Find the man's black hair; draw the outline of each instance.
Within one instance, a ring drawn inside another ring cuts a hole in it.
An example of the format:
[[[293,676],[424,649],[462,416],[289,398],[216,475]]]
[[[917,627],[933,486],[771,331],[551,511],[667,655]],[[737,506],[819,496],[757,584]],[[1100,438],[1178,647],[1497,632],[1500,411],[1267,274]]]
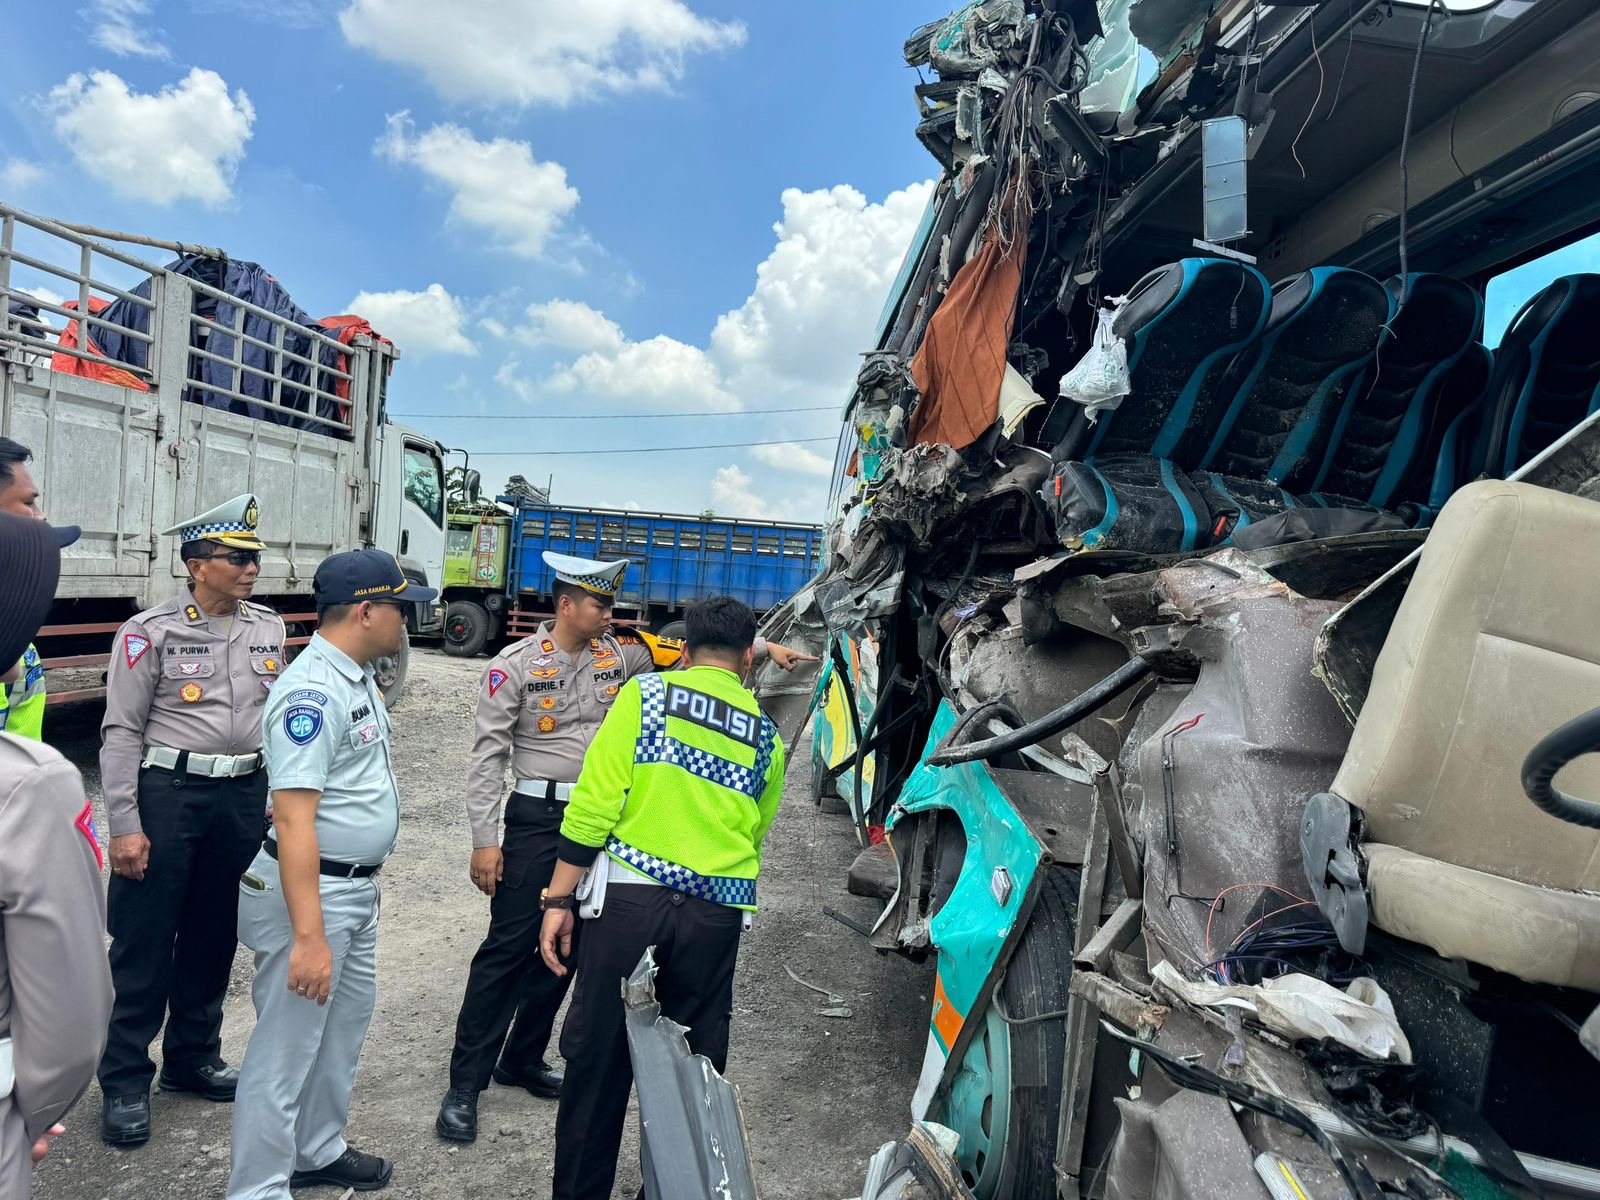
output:
[[[14,480],[14,467],[32,459],[32,453],[30,449],[11,439],[0,437],[0,486],[8,486]]]
[[[317,617],[319,627],[325,627],[339,624],[346,620],[349,614],[356,606],[352,604],[335,604],[317,607]]]
[[[757,631],[757,622],[751,609],[741,601],[731,596],[714,596],[698,602],[689,607],[685,615],[687,649],[691,657],[703,651],[739,657],[752,647]]]
[[[180,559],[185,563],[195,559],[202,559],[210,557],[214,552],[212,548],[214,543],[204,539],[197,539],[181,543],[180,549]]]

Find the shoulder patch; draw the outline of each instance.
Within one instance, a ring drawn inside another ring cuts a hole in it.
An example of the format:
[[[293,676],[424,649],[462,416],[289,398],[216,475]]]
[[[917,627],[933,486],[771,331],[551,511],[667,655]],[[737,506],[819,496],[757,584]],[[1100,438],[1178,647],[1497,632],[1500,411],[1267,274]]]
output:
[[[614,641],[621,645],[643,645],[643,640],[636,634],[626,633],[620,632],[613,632],[612,637]]]
[[[557,650],[555,645],[549,638],[541,639],[540,647],[544,654],[552,654]]]
[[[98,869],[104,869],[104,853],[93,820],[92,802],[86,800],[84,807],[74,823],[76,828],[82,834],[92,847],[95,855]]]
[[[311,704],[291,704],[284,714],[284,731],[293,743],[302,746],[307,745],[317,737],[323,726],[323,713],[321,709]]]
[[[312,689],[301,689],[288,696],[287,703],[292,704],[299,702],[308,702],[326,706],[329,702],[329,697],[322,692]]]
[[[125,635],[124,646],[127,665],[132,668],[146,652],[150,649],[151,643],[149,639],[141,635],[129,633]]]
[[[202,619],[202,615],[197,606],[190,604],[185,606],[184,611],[186,618],[191,622],[198,622]]]
[[[509,677],[507,672],[498,668],[493,668],[488,672],[487,681],[488,696],[492,698]]]

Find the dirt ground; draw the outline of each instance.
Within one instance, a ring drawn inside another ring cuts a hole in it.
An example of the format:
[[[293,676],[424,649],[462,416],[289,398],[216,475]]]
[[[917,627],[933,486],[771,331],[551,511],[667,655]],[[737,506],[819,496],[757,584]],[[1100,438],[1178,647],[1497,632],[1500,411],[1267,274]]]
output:
[[[857,1196],[870,1153],[909,1126],[909,1105],[924,1047],[931,969],[871,951],[860,936],[821,914],[825,903],[866,921],[874,903],[843,894],[843,877],[856,845],[845,818],[821,814],[809,799],[804,748],[791,758],[784,803],[767,843],[761,883],[762,909],[741,948],[728,1076],[739,1088],[763,1200],[819,1200]],[[468,963],[487,925],[487,900],[466,879],[470,840],[460,793],[468,762],[476,689],[485,660],[455,660],[435,651],[414,652],[407,692],[393,713],[403,816],[398,849],[384,870],[377,1009],[364,1051],[347,1135],[352,1144],[395,1160],[393,1183],[381,1195],[425,1200],[478,1200],[549,1195],[555,1104],[493,1084],[481,1099],[479,1142],[468,1147],[444,1143],[433,1130]],[[93,1087],[66,1121],[70,1128],[35,1174],[34,1196],[50,1200],[221,1197],[228,1170],[231,1108],[182,1094],[152,1093],[154,1137],[133,1152],[108,1149],[97,1137],[101,1095]],[[51,711],[46,736],[82,768],[103,831],[97,762],[97,705]],[[238,1064],[254,1019],[249,994],[252,958],[241,948],[226,1005],[224,1055]],[[639,1186],[636,1117],[630,1117],[615,1195],[632,1198]],[[785,965],[806,980],[845,995],[854,1014],[845,1020],[817,1015],[826,1000],[792,981]],[[303,1192],[336,1200],[333,1188]]]

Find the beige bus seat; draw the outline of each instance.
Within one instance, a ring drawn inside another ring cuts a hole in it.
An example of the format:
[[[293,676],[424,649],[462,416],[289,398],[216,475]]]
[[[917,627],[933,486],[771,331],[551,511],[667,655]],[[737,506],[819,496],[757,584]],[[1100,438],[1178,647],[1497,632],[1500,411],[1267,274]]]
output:
[[[1309,803],[1301,830],[1308,880],[1347,949],[1361,953],[1367,923],[1406,940],[1532,981],[1600,991],[1600,831],[1568,823],[1533,806],[1522,790],[1519,771],[1529,750],[1555,728],[1600,704],[1600,503],[1525,484],[1489,481],[1466,485],[1443,507],[1374,669],[1372,684],[1333,789]],[[1578,797],[1600,799],[1600,754],[1577,759],[1561,775],[1558,786]]]

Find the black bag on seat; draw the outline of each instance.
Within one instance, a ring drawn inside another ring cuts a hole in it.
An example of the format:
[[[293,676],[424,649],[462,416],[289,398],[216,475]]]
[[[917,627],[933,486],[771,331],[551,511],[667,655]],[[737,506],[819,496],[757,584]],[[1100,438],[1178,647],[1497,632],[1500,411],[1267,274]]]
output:
[[[1039,494],[1061,545],[1071,550],[1117,551],[1156,555],[1190,552],[1211,545],[1209,520],[1203,497],[1186,475],[1168,461],[1139,453],[1098,456],[1093,463],[1073,462],[1060,463],[1045,481]]]

